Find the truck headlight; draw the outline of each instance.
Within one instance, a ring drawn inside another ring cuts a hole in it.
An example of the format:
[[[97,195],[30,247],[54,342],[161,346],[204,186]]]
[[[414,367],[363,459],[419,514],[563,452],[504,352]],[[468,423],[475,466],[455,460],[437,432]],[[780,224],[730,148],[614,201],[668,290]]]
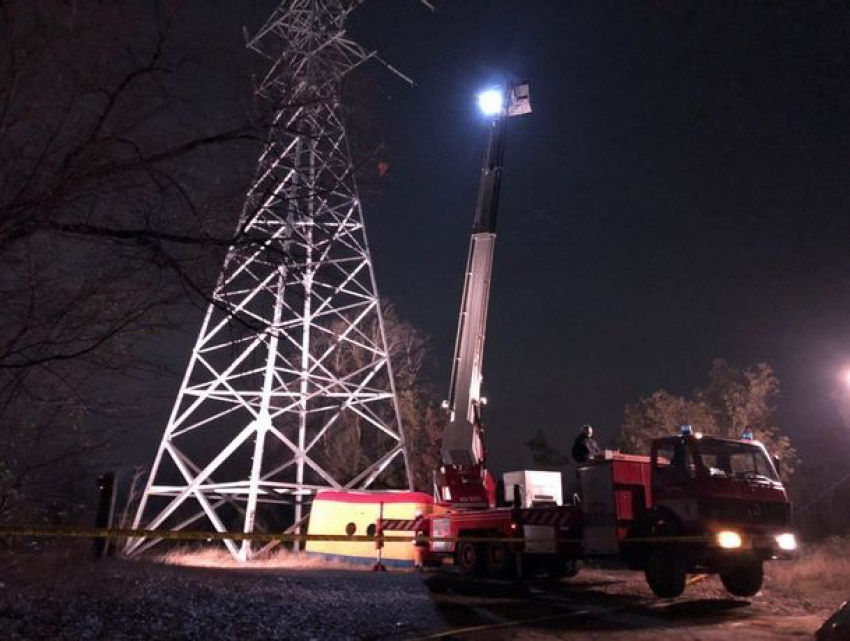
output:
[[[797,544],[795,535],[792,533],[784,533],[779,535],[775,536],[776,543],[781,550],[791,551],[797,549]]]
[[[740,548],[742,545],[742,541],[741,537],[737,532],[729,530],[717,532],[716,536],[716,540],[719,547],[727,549],[731,549]]]

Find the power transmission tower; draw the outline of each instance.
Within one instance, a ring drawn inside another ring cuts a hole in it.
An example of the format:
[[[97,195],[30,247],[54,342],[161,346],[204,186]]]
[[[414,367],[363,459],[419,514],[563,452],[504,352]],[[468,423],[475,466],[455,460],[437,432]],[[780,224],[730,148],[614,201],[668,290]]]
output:
[[[241,220],[208,309],[136,515],[134,527],[175,530],[210,524],[218,531],[254,532],[259,519],[278,530],[285,513],[289,531],[299,531],[311,495],[321,488],[365,488],[387,482],[389,473],[409,488],[411,484],[385,333],[340,104],[342,76],[374,56],[346,37],[343,24],[356,3],[333,0],[287,0],[246,45],[269,60],[270,68],[255,92],[273,106],[273,123],[242,213]],[[224,541],[232,556],[245,561],[254,553],[249,542]],[[124,551],[133,555],[157,543],[157,539],[130,539]],[[369,455],[360,457],[347,444],[353,442]],[[348,469],[340,469],[339,459],[347,457]],[[336,461],[328,452],[336,447]]]

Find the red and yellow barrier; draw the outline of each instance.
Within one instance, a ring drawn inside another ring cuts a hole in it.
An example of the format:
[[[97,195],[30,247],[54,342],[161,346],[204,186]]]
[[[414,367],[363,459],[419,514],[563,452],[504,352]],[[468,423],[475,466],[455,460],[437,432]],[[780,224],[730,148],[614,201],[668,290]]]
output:
[[[408,541],[386,540],[381,550],[382,562],[393,565],[414,565],[414,547],[409,540],[413,537],[413,524],[418,515],[430,514],[434,508],[432,496],[419,492],[399,491],[372,492],[364,491],[326,491],[318,492],[313,502],[308,530],[307,552],[352,561],[375,562],[376,544],[364,541],[322,541],[309,538],[314,535],[362,535],[373,536],[379,517],[386,521],[410,521],[411,530],[394,529],[390,534],[401,536],[409,535]]]

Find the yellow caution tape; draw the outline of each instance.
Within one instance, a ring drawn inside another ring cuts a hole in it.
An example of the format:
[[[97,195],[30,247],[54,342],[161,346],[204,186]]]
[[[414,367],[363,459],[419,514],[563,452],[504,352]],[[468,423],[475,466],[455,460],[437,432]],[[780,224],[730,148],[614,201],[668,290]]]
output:
[[[271,542],[276,541],[356,541],[371,542],[375,540],[376,536],[360,535],[304,535],[277,533],[215,532],[205,531],[179,530],[117,529],[68,527],[50,528],[28,527],[10,527],[0,526],[0,537],[53,537],[76,538],[134,538],[149,539],[219,541],[223,540]],[[411,542],[412,536],[379,535],[379,538],[385,541],[394,541]]]
[[[213,541],[231,540],[236,541],[282,542],[327,541],[354,542],[371,542],[378,540],[385,542],[400,542],[415,543],[421,545],[430,542],[454,542],[463,541],[475,543],[499,543],[520,544],[526,543],[524,538],[492,537],[481,536],[471,537],[436,537],[382,534],[376,535],[342,535],[266,533],[221,532],[182,530],[118,529],[69,527],[59,527],[53,528],[18,526],[0,526],[0,538],[17,537],[105,538],[126,538]],[[635,537],[626,540],[630,543],[704,543],[709,539],[704,536]],[[553,542],[561,544],[575,544],[582,543],[582,539],[578,538],[565,539],[561,538]]]

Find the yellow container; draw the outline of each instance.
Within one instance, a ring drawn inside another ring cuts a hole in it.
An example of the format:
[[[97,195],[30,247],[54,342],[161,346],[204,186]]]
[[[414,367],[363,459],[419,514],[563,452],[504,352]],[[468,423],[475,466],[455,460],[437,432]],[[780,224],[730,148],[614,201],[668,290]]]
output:
[[[317,493],[312,505],[307,533],[311,535],[373,535],[383,504],[383,519],[412,520],[419,514],[430,514],[434,507],[432,497],[424,493],[404,491],[384,491],[380,492],[323,490]],[[349,561],[373,563],[377,557],[374,543],[370,541],[317,541],[309,540],[306,544],[306,552]],[[389,565],[413,565],[413,546],[411,542],[388,542],[382,547],[382,562]],[[384,532],[389,536],[414,535],[412,530],[395,530]]]

